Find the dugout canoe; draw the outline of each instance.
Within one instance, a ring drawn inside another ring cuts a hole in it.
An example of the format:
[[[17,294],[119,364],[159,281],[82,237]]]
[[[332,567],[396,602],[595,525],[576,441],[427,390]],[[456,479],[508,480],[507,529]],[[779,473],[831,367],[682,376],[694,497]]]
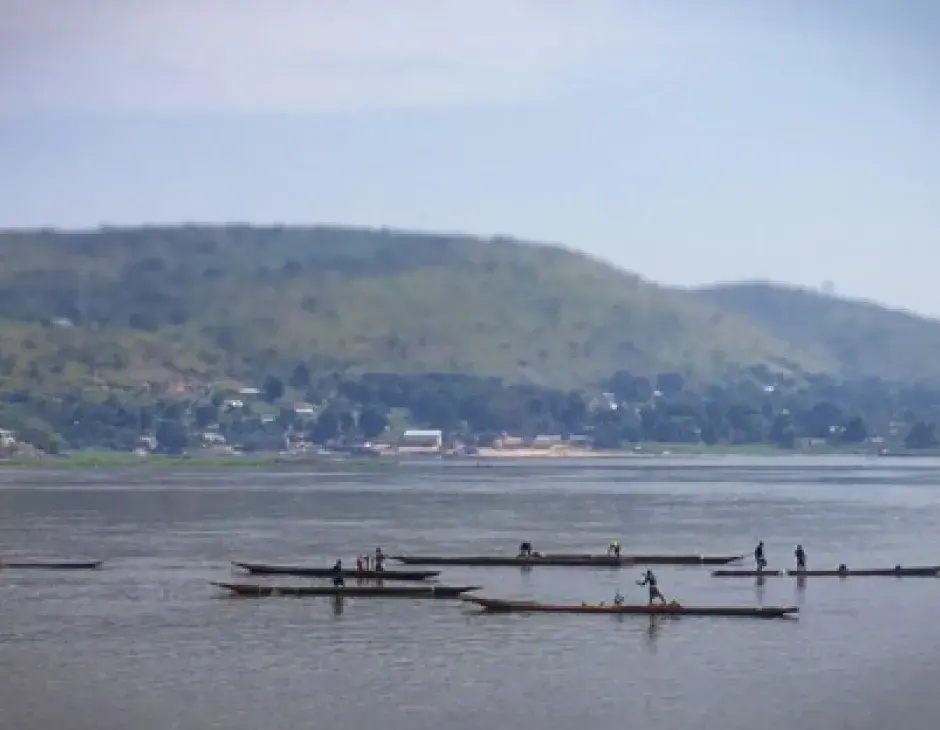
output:
[[[480,586],[440,586],[436,585],[422,586],[345,586],[341,587],[327,586],[281,586],[218,582],[211,582],[214,586],[227,590],[236,596],[255,597],[265,597],[288,596],[297,597],[336,596],[366,598],[406,598],[455,599],[467,592],[479,590]]]
[[[561,604],[546,604],[530,601],[519,601],[473,597],[461,597],[464,602],[480,606],[484,612],[497,613],[537,613],[596,614],[695,616],[751,617],[758,618],[781,618],[794,616],[800,612],[796,607],[747,606],[685,606],[674,603],[662,605],[654,604],[621,605],[609,604]]]
[[[748,569],[736,570],[718,570],[712,571],[711,575],[715,577],[780,577],[784,575],[784,571],[778,570],[746,570]]]
[[[907,567],[898,566],[894,568],[874,569],[848,569],[841,571],[837,569],[829,570],[766,570],[762,571],[752,570],[717,570],[712,572],[713,577],[779,577],[784,576],[801,578],[812,577],[940,577],[940,566],[929,566]]]
[[[253,574],[262,575],[287,575],[305,577],[329,578],[333,576],[333,568],[284,565],[275,565],[232,561],[232,565]],[[429,571],[387,570],[378,571],[370,570],[343,569],[343,577],[353,579],[395,581],[413,581],[418,582],[435,578],[440,575],[440,571]]]
[[[85,562],[73,561],[7,561],[0,558],[0,570],[6,569],[11,570],[95,570],[101,567],[103,561],[89,561]]]
[[[787,575],[793,577],[936,577],[940,576],[940,566],[922,566],[908,567],[896,566],[892,568],[873,569],[817,570],[788,570]]]
[[[725,565],[743,560],[744,555],[718,556],[686,555],[622,555],[618,557],[603,555],[545,554],[522,557],[518,556],[467,556],[453,557],[431,556],[392,556],[393,560],[408,565],[468,566],[477,567],[532,567],[536,566],[614,568],[642,565],[674,565],[678,566]]]

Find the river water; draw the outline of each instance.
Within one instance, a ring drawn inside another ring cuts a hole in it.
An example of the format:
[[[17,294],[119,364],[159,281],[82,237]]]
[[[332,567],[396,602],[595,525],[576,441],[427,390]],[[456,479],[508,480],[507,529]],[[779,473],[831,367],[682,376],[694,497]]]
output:
[[[359,469],[337,465],[304,471],[0,471],[0,554],[31,557],[104,558],[107,566],[95,573],[0,572],[0,727],[11,730],[57,727],[85,730],[182,728],[387,730],[614,727],[755,729],[936,728],[939,717],[940,579],[815,579],[801,589],[792,579],[717,579],[701,568],[657,568],[663,592],[687,604],[780,604],[801,606],[799,621],[547,615],[480,615],[450,601],[347,600],[339,613],[330,599],[223,599],[207,581],[232,578],[230,559],[326,564],[381,545],[386,552],[456,554],[512,552],[524,538],[543,551],[602,552],[610,538],[620,537],[626,551],[745,553],[764,538],[771,567],[790,567],[795,542],[804,543],[811,567],[940,564],[940,461],[906,459],[725,457],[495,465],[436,462]],[[481,595],[560,601],[609,601],[618,588],[636,602],[645,599],[635,570],[453,568],[441,574],[446,583],[482,585]]]

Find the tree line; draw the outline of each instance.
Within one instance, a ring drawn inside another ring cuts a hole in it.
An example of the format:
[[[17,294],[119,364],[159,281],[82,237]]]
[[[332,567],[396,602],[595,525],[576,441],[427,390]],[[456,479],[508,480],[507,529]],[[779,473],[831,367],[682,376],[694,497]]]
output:
[[[824,375],[797,381],[778,378],[768,368],[759,368],[722,384],[690,384],[681,373],[663,373],[651,378],[622,371],[613,374],[592,391],[568,391],[469,375],[368,373],[361,375],[316,376],[302,363],[287,372],[268,374],[249,397],[234,391],[212,389],[186,398],[112,393],[97,400],[78,392],[58,396],[18,390],[0,393],[0,428],[12,428],[22,439],[47,452],[85,448],[132,449],[142,435],[153,435],[161,451],[178,452],[200,444],[204,431],[211,430],[247,450],[282,449],[288,437],[325,445],[355,444],[389,435],[391,423],[442,430],[448,439],[485,447],[504,433],[525,438],[546,435],[588,437],[597,449],[614,449],[645,442],[720,445],[764,444],[793,450],[809,439],[848,447],[876,439],[890,445],[922,450],[939,446],[935,427],[940,418],[940,390],[921,385],[900,386],[873,379],[840,382]]]

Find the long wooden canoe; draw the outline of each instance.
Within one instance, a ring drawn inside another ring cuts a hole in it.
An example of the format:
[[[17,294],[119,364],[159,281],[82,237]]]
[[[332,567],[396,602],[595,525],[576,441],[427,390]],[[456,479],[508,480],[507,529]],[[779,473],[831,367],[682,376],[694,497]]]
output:
[[[565,567],[603,567],[614,568],[641,565],[725,565],[742,560],[744,555],[722,556],[680,555],[624,555],[617,557],[603,555],[547,554],[528,556],[472,556],[452,557],[430,556],[392,556],[392,559],[407,565],[434,565],[492,567],[525,567],[542,566]]]
[[[712,576],[717,577],[780,577],[784,575],[791,577],[922,577],[940,577],[940,566],[903,567],[899,566],[894,568],[874,569],[848,569],[841,571],[837,569],[827,570],[765,570],[761,571],[753,570],[717,570],[712,572]]]
[[[332,577],[333,573],[332,568],[324,567],[313,567],[251,563],[232,561],[232,565],[253,574],[262,575],[286,575],[308,577]],[[441,571],[369,570],[343,569],[344,578],[396,581],[422,581],[437,577]]]
[[[780,577],[784,575],[784,571],[778,570],[761,570],[763,571],[745,569],[737,570],[716,570],[711,573],[713,577]]]
[[[745,555],[716,555],[680,554],[633,554],[620,556],[621,564],[632,565],[661,565],[684,566],[713,565],[726,565],[744,560]],[[601,555],[555,554],[546,556],[551,559],[580,561],[585,559],[590,560],[599,560],[617,561],[618,558]]]
[[[409,598],[452,599],[459,598],[463,593],[479,590],[479,586],[440,586],[436,585],[422,586],[345,586],[341,587],[327,586],[280,586],[217,582],[212,582],[213,585],[226,590],[237,596],[264,597],[286,596],[301,597],[324,596],[335,596],[373,598]]]
[[[897,566],[893,568],[875,569],[848,569],[841,571],[837,569],[831,570],[788,570],[786,575],[794,577],[938,577],[940,573],[940,566],[927,566],[905,567]]]
[[[530,601],[519,601],[470,597],[463,597],[462,600],[482,607],[485,612],[500,613],[532,613],[537,612],[579,614],[612,614],[743,617],[768,618],[780,618],[797,615],[800,610],[796,607],[719,606],[703,607],[693,607],[676,604],[654,605],[643,604],[633,605],[598,604],[594,605],[582,604],[569,604],[565,605],[547,604]]]
[[[100,568],[104,561],[90,561],[86,562],[68,561],[62,561],[58,562],[50,561],[6,561],[0,558],[0,570],[6,569],[15,570],[94,570]]]

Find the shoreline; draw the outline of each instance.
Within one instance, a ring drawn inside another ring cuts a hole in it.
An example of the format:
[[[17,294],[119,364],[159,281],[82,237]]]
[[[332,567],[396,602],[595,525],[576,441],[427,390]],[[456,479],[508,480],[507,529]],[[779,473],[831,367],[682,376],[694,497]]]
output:
[[[877,458],[940,458],[940,451],[880,453],[872,450],[844,449],[783,450],[770,447],[691,447],[664,444],[626,450],[606,451],[572,448],[535,449],[531,448],[508,449],[482,448],[475,454],[451,454],[435,452],[378,455],[322,454],[203,455],[199,454],[176,456],[157,454],[141,455],[129,452],[75,452],[53,456],[23,456],[0,459],[0,470],[21,468],[42,470],[75,469],[145,469],[149,468],[208,469],[250,469],[342,466],[353,467],[376,467],[399,463],[456,462],[485,464],[504,463],[514,461],[528,463],[574,461],[645,460],[652,458],[733,457],[823,457],[846,456]]]

